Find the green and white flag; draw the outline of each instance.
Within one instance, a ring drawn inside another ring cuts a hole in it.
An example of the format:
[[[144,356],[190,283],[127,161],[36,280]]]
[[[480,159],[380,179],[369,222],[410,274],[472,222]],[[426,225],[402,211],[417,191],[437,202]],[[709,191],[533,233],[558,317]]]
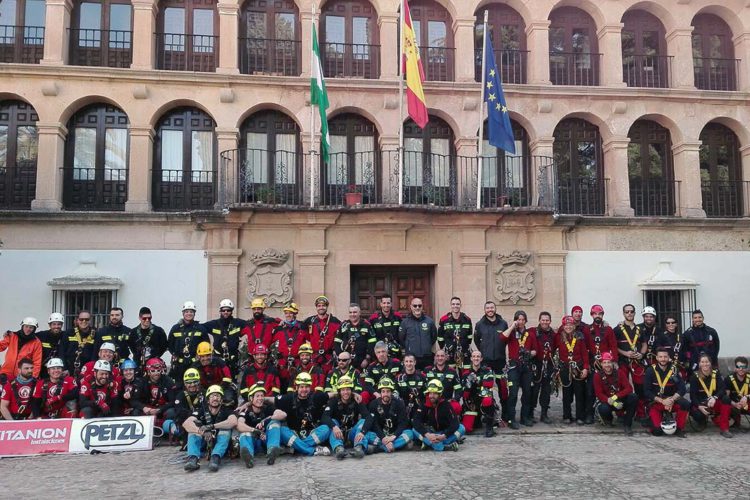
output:
[[[317,105],[321,120],[321,154],[323,161],[328,162],[329,158],[330,144],[330,139],[326,115],[326,110],[329,106],[329,102],[323,75],[320,53],[314,22],[313,25],[312,33],[313,47],[313,53],[311,83],[311,105]]]

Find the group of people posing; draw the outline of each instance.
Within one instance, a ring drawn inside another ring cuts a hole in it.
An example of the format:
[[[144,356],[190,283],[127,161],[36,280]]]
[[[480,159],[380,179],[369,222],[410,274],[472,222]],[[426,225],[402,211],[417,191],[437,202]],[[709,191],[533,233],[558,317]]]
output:
[[[552,422],[549,412],[551,396],[562,388],[564,421],[571,424],[592,425],[597,417],[606,426],[621,421],[626,435],[632,435],[633,418],[640,418],[654,435],[671,434],[684,437],[688,416],[701,426],[713,419],[723,436],[731,438],[730,423],[740,428],[742,415],[749,415],[747,358],[735,358],[735,371],[725,378],[718,372],[719,335],[704,323],[701,311],[693,311],[691,328],[679,333],[676,318],[666,317],[660,329],[654,308],[644,307],[641,323],[635,323],[636,307],[627,303],[615,327],[604,320],[604,309],[598,305],[590,307],[591,325],[583,322],[583,309],[577,305],[555,330],[549,312],[539,313],[537,326],[530,326],[526,312],[517,310],[510,325],[497,312],[494,302],[486,302],[483,316],[475,325],[461,309],[461,299],[452,297],[449,311],[436,322],[423,313],[422,298],[412,298],[407,316],[394,311],[391,296],[380,297],[378,311],[365,320],[357,304],[350,304],[345,322],[329,313],[329,300],[322,295],[315,300],[316,314],[299,322],[297,304],[284,306],[282,320],[266,315],[263,299],[252,300],[253,317],[245,321],[234,316],[234,305],[228,298],[220,302],[219,318],[201,324],[195,320],[196,304],[185,302],[181,319],[167,332],[152,323],[152,312],[145,306],[139,312],[140,324],[133,329],[123,326],[123,309],[112,307],[108,325],[94,329],[89,311],[80,311],[71,330],[63,331],[64,317],[56,312],[49,317],[49,330],[39,331],[35,318],[24,318],[20,330],[7,333],[0,343],[6,354],[0,373],[0,413],[3,419],[153,415],[167,441],[184,444],[188,451],[187,471],[198,469],[201,455],[209,457],[209,470],[218,470],[223,456],[236,453],[251,468],[256,453],[265,450],[270,465],[283,453],[362,457],[373,452],[391,452],[418,443],[422,449],[457,450],[464,434],[484,425],[484,436],[493,437],[497,425],[514,428]]]

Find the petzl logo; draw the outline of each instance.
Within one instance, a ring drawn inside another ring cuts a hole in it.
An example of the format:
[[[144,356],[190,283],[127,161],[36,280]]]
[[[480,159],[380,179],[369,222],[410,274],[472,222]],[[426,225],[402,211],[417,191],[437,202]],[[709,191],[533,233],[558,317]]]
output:
[[[128,446],[134,444],[145,437],[144,428],[140,421],[127,419],[110,422],[93,422],[85,425],[81,431],[81,438],[87,450],[93,447]]]

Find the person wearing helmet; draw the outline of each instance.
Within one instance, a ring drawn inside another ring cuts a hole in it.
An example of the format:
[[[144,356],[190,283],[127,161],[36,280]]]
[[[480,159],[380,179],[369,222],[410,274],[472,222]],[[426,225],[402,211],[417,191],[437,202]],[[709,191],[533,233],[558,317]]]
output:
[[[255,346],[261,344],[270,349],[273,340],[274,330],[279,324],[281,320],[277,318],[273,318],[264,314],[266,304],[262,298],[256,297],[251,302],[252,318],[246,321],[246,324],[241,331],[241,335],[247,338],[248,351],[251,356]]]
[[[142,395],[145,390],[145,382],[143,378],[139,376],[138,369],[136,363],[130,359],[125,359],[120,366],[120,371],[121,375],[119,380],[118,389],[119,398],[121,402],[121,411],[123,415],[139,416],[143,415],[143,411]]]
[[[459,297],[453,296],[450,301],[450,311],[441,317],[438,322],[437,339],[438,347],[446,352],[449,358],[449,364],[459,370],[469,366],[468,358],[470,346],[473,340],[472,321],[466,314],[461,311],[462,302]]]
[[[322,368],[316,364],[312,362],[313,354],[313,349],[310,343],[306,343],[299,347],[298,354],[299,359],[295,362],[293,371],[295,374],[303,372],[309,373],[313,381],[312,388],[315,391],[323,391],[325,384],[325,375]],[[293,390],[290,386],[286,392],[292,392]]]
[[[461,413],[462,406],[460,401],[462,393],[462,385],[461,378],[458,371],[448,365],[448,358],[444,350],[439,349],[435,352],[434,359],[434,364],[425,370],[425,379],[428,380],[436,379],[440,380],[444,387],[443,397],[450,402],[457,415]]]
[[[584,335],[589,353],[589,363],[592,368],[587,379],[586,408],[586,415],[585,422],[593,422],[594,418],[594,405],[597,398],[594,388],[594,376],[597,370],[601,370],[602,366],[602,356],[608,352],[614,361],[617,351],[617,341],[613,330],[604,320],[604,308],[600,305],[596,304],[591,307],[590,312],[593,321],[588,330]]]
[[[389,352],[387,344],[382,341],[378,341],[374,347],[374,361],[368,366],[364,376],[364,385],[362,394],[363,404],[368,404],[379,396],[377,389],[378,383],[382,377],[388,377],[392,380],[398,380],[399,376],[404,372],[404,365],[397,359],[389,357]]]
[[[583,316],[583,310],[582,306],[578,305],[574,305],[571,309],[570,315],[574,320],[575,330],[580,332],[583,336],[587,335],[590,325],[582,320]],[[563,325],[558,328],[558,335],[562,333]]]
[[[58,351],[66,366],[68,373],[75,378],[78,378],[82,366],[88,362],[97,360],[98,351],[94,350],[94,342],[96,331],[92,323],[92,315],[90,311],[86,310],[80,310],[77,315],[73,327],[65,332],[61,338]]]
[[[94,379],[90,381],[83,378],[80,384],[79,398],[80,418],[88,419],[98,417],[107,417],[120,415],[120,404],[118,384],[111,376],[112,368],[109,362],[104,360],[97,360],[93,367]]]
[[[407,413],[407,418],[411,420],[414,416],[418,408],[424,402],[424,390],[427,384],[427,380],[422,372],[416,369],[417,359],[412,353],[406,353],[403,358],[403,371],[395,376],[396,390],[398,397],[404,400]]]
[[[298,374],[295,380],[296,392],[276,396],[274,403],[276,409],[283,413],[278,414],[284,423],[281,427],[267,430],[268,460],[268,465],[273,465],[277,457],[282,453],[281,444],[292,447],[299,453],[306,456],[317,455],[330,455],[330,450],[323,445],[329,437],[330,429],[325,425],[321,425],[320,421],[328,399],[328,394],[324,392],[311,392],[312,379],[308,373],[303,372]]]
[[[242,331],[245,327],[247,323],[243,320],[233,316],[234,308],[234,303],[229,299],[221,299],[219,306],[219,318],[211,320],[203,324],[204,329],[210,334],[216,354],[226,363],[233,379],[238,374],[239,368],[239,347],[242,336]]]
[[[352,357],[352,366],[363,371],[366,370],[373,357],[371,353],[376,342],[375,334],[369,322],[361,318],[361,310],[359,304],[351,303],[348,309],[348,319],[342,323],[334,341],[334,354],[337,355],[342,352],[349,352]]]
[[[195,320],[196,306],[192,301],[186,301],[182,307],[182,319],[170,328],[168,339],[168,350],[171,355],[171,361],[170,376],[175,380],[181,380],[184,372],[195,360],[197,346],[202,342],[210,342],[210,337],[203,327]]]
[[[593,382],[596,399],[595,410],[601,418],[605,425],[613,425],[614,417],[616,413],[624,416],[624,433],[628,436],[633,436],[632,424],[636,409],[638,399],[634,392],[631,384],[625,373],[614,368],[614,355],[610,352],[604,352],[601,356],[601,369],[595,372]]]
[[[507,373],[509,392],[507,402],[504,408],[503,420],[513,429],[519,429],[519,422],[516,418],[516,407],[520,389],[521,395],[520,423],[526,426],[533,426],[531,415],[531,388],[533,376],[532,367],[532,360],[536,355],[536,340],[535,333],[526,327],[528,319],[525,311],[519,310],[514,313],[514,320],[503,333],[503,341],[507,348],[507,356],[508,368]],[[489,432],[488,436],[495,433]]]
[[[577,329],[575,319],[571,316],[563,316],[562,321],[562,333],[558,335],[555,348],[559,356],[559,367],[563,390],[563,420],[570,424],[584,425],[584,420],[586,416],[586,379],[590,370],[588,349],[585,340],[586,333]],[[572,409],[573,400],[575,400],[575,419],[573,418]]]
[[[354,381],[346,376],[338,379],[337,394],[329,399],[320,422],[330,428],[329,441],[330,447],[338,460],[344,459],[347,455],[345,447],[348,442],[353,446],[352,455],[357,458],[363,458],[368,448],[368,440],[366,436],[370,431],[372,424],[372,416],[364,403],[355,401],[353,390],[354,386]]]
[[[692,326],[685,331],[684,335],[688,357],[690,361],[690,370],[695,371],[699,369],[698,362],[701,354],[705,353],[709,355],[712,361],[713,368],[718,368],[718,357],[720,349],[720,341],[718,333],[715,329],[705,324],[703,314],[701,310],[697,309],[692,312]]]
[[[131,335],[131,328],[123,324],[124,313],[122,308],[115,306],[110,309],[108,324],[98,329],[95,336],[95,351],[98,351],[103,343],[113,343],[116,348],[116,352],[118,359],[128,359],[131,355],[136,356],[139,350],[139,348],[136,337]]]
[[[248,469],[253,467],[255,453],[266,449],[267,437],[267,430],[279,427],[283,415],[279,410],[275,410],[273,403],[266,398],[266,390],[262,382],[251,386],[248,390],[249,405],[236,411],[237,421],[236,429],[240,434],[239,440],[240,456]]]
[[[329,304],[328,298],[324,296],[318,296],[315,301],[316,314],[305,319],[304,323],[308,333],[308,339],[314,352],[313,357],[315,363],[320,366],[326,375],[333,370],[333,358],[334,342],[342,323],[339,319],[328,312]]]
[[[658,347],[658,341],[660,334],[660,332],[658,328],[656,310],[651,306],[646,306],[642,311],[643,322],[638,325],[641,329],[645,344],[646,344],[646,357],[649,363],[654,365],[655,361],[656,348]]]
[[[335,395],[338,381],[341,377],[346,376],[354,381],[354,388],[355,398],[361,397],[362,388],[360,382],[360,372],[350,365],[352,358],[350,353],[346,352],[341,352],[337,357],[337,367],[329,373],[326,379],[324,391],[331,397]]]
[[[671,418],[672,414],[676,414],[676,430],[674,434],[680,437],[687,437],[684,430],[689,413],[690,404],[684,397],[686,390],[685,384],[678,372],[671,363],[668,348],[658,348],[656,359],[657,363],[647,368],[644,377],[643,387],[646,400],[651,402],[649,413],[652,425],[652,435],[659,436],[664,434],[661,425],[664,417],[662,413],[666,412]]]
[[[115,363],[116,353],[116,348],[114,344],[110,342],[105,342],[100,347],[97,360],[104,360],[110,363],[112,370],[111,376],[114,381],[119,382],[121,375],[119,369]],[[94,377],[94,366],[97,361],[88,361],[81,369],[79,375],[79,383],[84,380],[92,381]]]
[[[177,391],[175,382],[168,376],[163,374],[163,366],[161,360],[157,358],[152,358],[147,361],[145,368],[146,373],[143,390],[140,394],[140,400],[142,415],[153,415],[155,418],[155,425],[160,427],[165,419],[174,419],[174,411],[170,406],[175,397]]]
[[[462,374],[463,386],[463,399],[464,403],[462,423],[467,433],[472,432],[480,412],[485,428],[485,437],[490,438],[496,434],[494,430],[495,420],[495,409],[492,391],[495,379],[494,374],[490,368],[482,364],[482,353],[475,349],[471,354],[470,361],[470,368],[464,370]]]
[[[169,415],[163,422],[162,428],[171,443],[186,445],[187,441],[187,434],[183,427],[185,420],[191,416],[194,411],[202,406],[204,399],[204,389],[201,385],[201,378],[197,369],[189,368],[183,373],[183,382],[182,389],[176,389],[174,398],[170,403],[167,410],[165,410],[165,415]]]
[[[692,376],[689,384],[691,407],[690,416],[700,425],[706,425],[709,416],[719,428],[721,437],[729,438],[735,437],[729,430],[729,420],[732,408],[723,378],[717,369],[713,369],[711,359],[708,354],[702,354],[699,360],[699,368]]]
[[[188,460],[184,468],[187,472],[195,471],[200,467],[198,462],[204,449],[210,455],[209,471],[214,472],[218,471],[221,463],[221,459],[227,451],[231,440],[232,431],[237,423],[237,417],[233,414],[231,409],[223,405],[223,389],[218,385],[212,385],[207,390],[202,405],[193,412],[190,417],[185,420],[183,427],[188,434],[187,445]]]
[[[298,356],[299,347],[308,341],[308,335],[307,330],[301,322],[296,319],[298,311],[296,304],[292,303],[283,308],[284,316],[284,320],[273,330],[273,341],[271,347],[271,357],[274,359],[279,372],[282,392],[286,392],[287,388],[292,385],[296,374],[293,374],[295,358]]]
[[[254,361],[244,369],[240,379],[240,394],[242,398],[248,399],[247,391],[252,386],[256,384],[262,384],[269,395],[276,395],[280,393],[281,384],[278,370],[268,362],[268,348],[263,344],[254,345],[253,356]]]
[[[139,313],[139,324],[134,328],[130,332],[131,337],[135,339],[137,347],[137,352],[134,357],[141,366],[145,366],[146,362],[153,357],[161,358],[168,348],[167,336],[163,328],[157,325],[153,324],[153,315],[150,308],[145,306],[140,308]]]
[[[48,376],[37,381],[32,398],[32,418],[76,418],[77,412],[78,387],[74,377],[63,375],[64,363],[60,358],[51,358],[46,364]]]
[[[17,364],[17,375],[12,379],[7,381],[3,386],[2,393],[0,397],[0,416],[5,420],[25,420],[32,417],[32,397],[37,382],[33,375],[34,366],[32,360],[25,358],[21,358]]]
[[[449,402],[443,398],[443,385],[439,380],[435,379],[428,382],[426,390],[426,400],[418,409],[413,420],[414,436],[422,442],[422,449],[432,449],[436,451],[442,451],[447,450],[458,451],[458,440],[465,435],[465,428],[460,423]]]
[[[38,326],[37,320],[32,317],[27,317],[22,320],[20,329],[16,331],[8,331],[0,341],[0,352],[5,352],[5,357],[0,372],[0,384],[5,384],[6,381],[15,377],[18,373],[18,362],[22,359],[26,358],[31,360],[33,364],[33,377],[36,378],[40,377],[43,352],[43,348],[41,343],[35,334]]]
[[[395,384],[390,378],[384,377],[379,380],[378,389],[379,397],[370,403],[368,408],[373,418],[372,430],[366,435],[371,451],[382,451],[390,453],[409,445],[414,441],[414,433],[410,428],[410,421],[406,412],[406,408],[402,399],[395,397]]]
[[[214,350],[209,342],[201,342],[196,351],[197,359],[191,366],[199,371],[201,378],[201,383],[204,387],[208,387],[212,385],[220,385],[224,391],[224,404],[234,407],[237,401],[237,388],[233,381],[234,377],[224,359],[213,354]]]
[[[62,336],[64,321],[64,316],[60,313],[54,312],[49,316],[48,323],[49,329],[35,332],[37,337],[42,344],[42,354],[43,364],[41,370],[40,377],[43,378],[48,375],[46,365],[49,360],[59,356],[58,350],[60,341]]]

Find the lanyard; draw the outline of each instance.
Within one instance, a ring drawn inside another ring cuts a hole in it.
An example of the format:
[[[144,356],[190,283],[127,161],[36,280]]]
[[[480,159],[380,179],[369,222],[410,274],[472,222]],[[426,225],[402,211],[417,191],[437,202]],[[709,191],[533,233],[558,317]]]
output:
[[[716,371],[712,371],[711,376],[711,381],[709,387],[707,387],[703,380],[702,376],[698,375],[697,378],[707,396],[711,398],[716,388]]]
[[[565,344],[568,351],[568,356],[569,360],[572,360],[575,347],[577,341],[577,337],[572,338],[572,343],[569,343],[567,339],[564,339]]]
[[[653,367],[658,384],[660,388],[660,395],[664,393],[664,390],[669,380],[672,376],[673,372],[673,368],[671,368],[664,379],[661,379],[659,372],[656,366]]]
[[[518,342],[520,348],[525,348],[525,343],[527,339],[529,334],[528,330],[526,330],[521,338],[517,330],[515,336]]]
[[[738,386],[736,376],[733,375],[730,379],[736,392],[737,392],[740,397],[747,396],[748,394],[748,389],[750,386],[750,379],[746,374],[743,385],[741,390]]]
[[[636,351],[636,344],[639,338],[640,334],[640,329],[637,325],[635,328],[635,335],[632,341],[624,324],[621,326],[621,330],[625,337],[632,351]]]

